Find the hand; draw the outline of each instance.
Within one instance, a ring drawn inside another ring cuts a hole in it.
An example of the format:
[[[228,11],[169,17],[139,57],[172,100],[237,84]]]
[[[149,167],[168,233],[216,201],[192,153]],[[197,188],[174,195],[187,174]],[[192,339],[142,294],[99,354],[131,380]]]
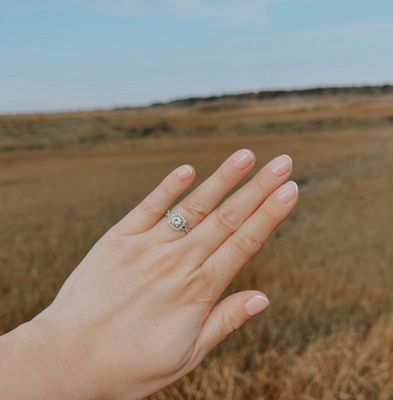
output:
[[[262,169],[248,182],[220,205],[223,198],[255,165],[255,156],[250,150],[239,150],[223,163],[216,172],[173,208],[187,217],[191,233],[177,232],[170,228],[164,215],[166,211],[194,180],[195,172],[191,166],[183,165],[174,171],[122,220],[109,230],[96,244],[66,281],[52,304],[30,322],[46,335],[67,382],[66,388],[62,388],[62,397],[76,399],[140,399],[180,378],[197,366],[207,353],[252,316],[262,311],[269,304],[266,295],[254,290],[237,293],[216,304],[222,293],[246,262],[258,252],[280,222],[287,217],[297,201],[297,185],[293,182],[286,182],[292,170],[292,162],[288,156],[277,157]]]

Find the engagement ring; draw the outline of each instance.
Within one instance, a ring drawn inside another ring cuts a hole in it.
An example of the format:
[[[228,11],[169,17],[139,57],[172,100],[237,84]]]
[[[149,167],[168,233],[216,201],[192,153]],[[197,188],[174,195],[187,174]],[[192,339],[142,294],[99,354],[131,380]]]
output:
[[[173,230],[178,231],[183,231],[187,233],[189,233],[191,229],[188,226],[187,220],[184,215],[176,211],[172,211],[168,209],[165,215],[167,216],[168,220],[168,224]]]

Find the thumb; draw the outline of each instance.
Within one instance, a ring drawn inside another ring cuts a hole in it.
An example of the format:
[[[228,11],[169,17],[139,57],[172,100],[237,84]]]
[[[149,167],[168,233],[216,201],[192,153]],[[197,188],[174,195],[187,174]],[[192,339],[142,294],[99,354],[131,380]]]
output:
[[[197,342],[198,346],[205,355],[221,342],[227,338],[231,333],[238,329],[244,324],[253,316],[263,311],[269,304],[268,298],[261,292],[249,290],[233,294],[222,300],[219,304],[215,306],[209,315],[204,324]]]

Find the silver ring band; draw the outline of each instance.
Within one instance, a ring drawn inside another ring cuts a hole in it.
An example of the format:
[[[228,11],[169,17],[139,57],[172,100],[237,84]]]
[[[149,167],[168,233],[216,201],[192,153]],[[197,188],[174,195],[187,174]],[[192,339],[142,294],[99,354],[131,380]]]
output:
[[[179,212],[168,209],[165,214],[166,215],[168,224],[173,230],[178,231],[184,231],[185,233],[189,233],[192,229],[188,226],[188,222],[185,216]]]

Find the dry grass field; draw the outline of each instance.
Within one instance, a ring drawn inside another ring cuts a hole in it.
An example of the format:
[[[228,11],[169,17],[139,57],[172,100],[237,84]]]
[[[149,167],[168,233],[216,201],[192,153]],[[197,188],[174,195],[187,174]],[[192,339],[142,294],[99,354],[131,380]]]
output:
[[[171,169],[184,162],[194,164],[200,183],[236,148],[249,147],[256,153],[259,167],[276,155],[286,152],[293,157],[295,166],[294,178],[300,185],[300,200],[296,210],[275,234],[265,248],[237,277],[226,293],[251,288],[263,290],[272,301],[269,310],[249,323],[216,350],[190,375],[163,391],[154,395],[152,399],[264,400],[393,399],[393,95],[356,95],[293,96],[262,100],[241,100],[225,99],[186,106],[178,105],[100,112],[0,117],[0,332],[6,332],[34,315],[50,303],[64,280],[102,233],[145,196]]]

